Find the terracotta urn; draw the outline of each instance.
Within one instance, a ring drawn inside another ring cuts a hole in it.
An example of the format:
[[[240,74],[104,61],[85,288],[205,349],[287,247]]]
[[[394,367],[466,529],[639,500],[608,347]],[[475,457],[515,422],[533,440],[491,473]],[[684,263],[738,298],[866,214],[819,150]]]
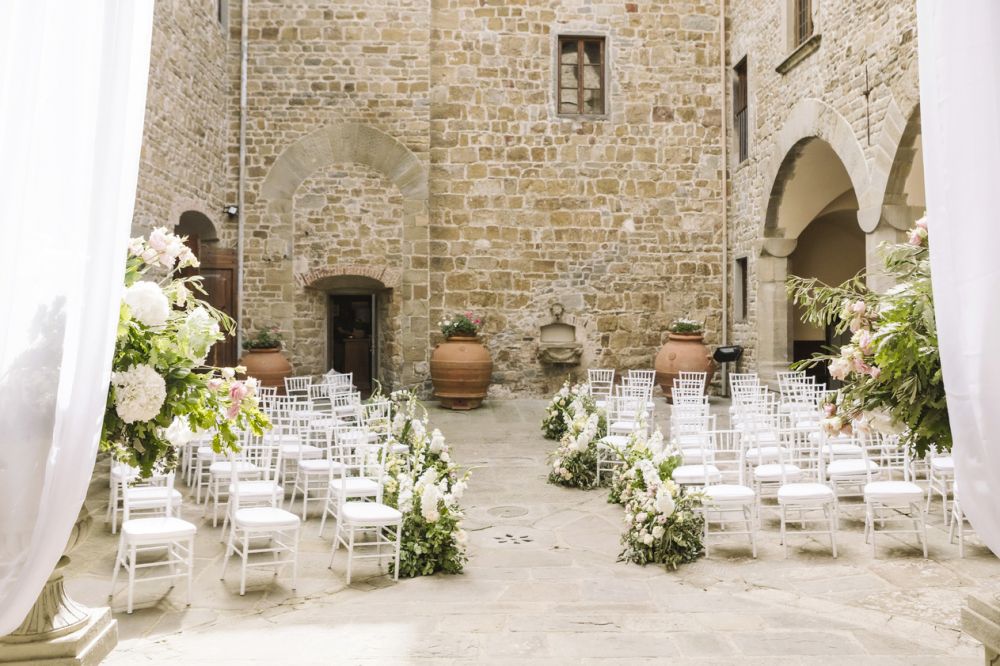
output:
[[[672,401],[673,380],[678,377],[681,372],[708,372],[705,388],[706,392],[715,372],[715,365],[708,347],[704,343],[703,333],[686,334],[669,333],[668,340],[655,357],[654,367],[656,372],[656,382],[661,388],[668,401]]]
[[[270,386],[277,387],[280,393],[284,391],[284,379],[292,374],[292,368],[289,362],[279,347],[261,348],[246,350],[239,363],[247,368],[247,376],[258,378],[262,386]]]
[[[442,407],[457,410],[468,410],[477,408],[485,398],[490,382],[493,365],[489,352],[476,336],[452,336],[435,348],[430,359],[430,369],[435,395]]]

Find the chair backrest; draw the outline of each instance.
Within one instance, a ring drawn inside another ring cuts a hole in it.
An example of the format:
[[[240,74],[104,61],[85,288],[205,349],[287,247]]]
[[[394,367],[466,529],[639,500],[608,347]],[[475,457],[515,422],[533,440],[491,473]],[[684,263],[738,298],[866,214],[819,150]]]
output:
[[[606,398],[610,396],[614,387],[615,369],[588,369],[588,385],[591,396],[600,399]]]
[[[285,387],[287,395],[293,395],[297,394],[302,395],[308,395],[308,390],[313,382],[312,376],[291,376],[284,378]]]
[[[353,390],[353,373],[342,373],[332,370],[323,376],[323,382],[335,392],[338,390]]]
[[[370,432],[377,435],[380,441],[386,439],[390,435],[392,422],[391,417],[391,411],[392,403],[388,400],[375,400],[362,405],[361,414],[361,424]]]
[[[120,476],[120,493],[123,503],[123,521],[130,520],[131,505],[130,494],[126,491],[130,488],[143,487],[165,487],[163,508],[167,517],[172,516],[172,491],[174,487],[174,473],[154,474],[143,480],[138,479],[139,469],[124,465],[127,471]]]
[[[634,385],[647,386],[651,389],[655,383],[655,370],[645,369],[631,369],[626,372],[624,379],[624,383],[628,385]]]
[[[258,384],[255,392],[258,398],[260,408],[266,413],[270,411],[273,400],[277,395],[277,387],[273,386],[265,386]]]

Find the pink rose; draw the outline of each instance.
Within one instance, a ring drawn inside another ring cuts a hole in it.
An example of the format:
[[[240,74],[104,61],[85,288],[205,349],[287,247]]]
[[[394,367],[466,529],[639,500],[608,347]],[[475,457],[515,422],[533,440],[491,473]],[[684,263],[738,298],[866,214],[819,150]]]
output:
[[[881,372],[880,368],[876,366],[871,366],[868,371],[868,374],[875,380],[879,379]]]
[[[148,245],[158,253],[161,253],[166,251],[169,245],[169,240],[165,228],[161,227],[155,229],[149,234]]]
[[[241,405],[234,402],[227,408],[226,413],[226,417],[230,420],[234,420],[238,415],[240,411]]]
[[[928,228],[926,217],[924,217],[917,221],[916,220],[915,226],[926,231]]]
[[[859,315],[864,315],[866,311],[866,303],[862,300],[857,300],[852,306],[852,311]]]
[[[826,403],[824,406],[824,412],[827,417],[831,417],[835,414],[836,410],[836,405],[832,403]]]
[[[231,384],[229,394],[230,398],[235,404],[240,402],[248,395],[248,390],[242,381],[236,381]]]
[[[210,390],[215,391],[219,390],[223,383],[220,378],[212,378],[207,381],[207,386]]]
[[[858,337],[857,344],[863,354],[870,354],[872,351],[871,346],[873,337],[870,331],[863,329],[858,332]]]

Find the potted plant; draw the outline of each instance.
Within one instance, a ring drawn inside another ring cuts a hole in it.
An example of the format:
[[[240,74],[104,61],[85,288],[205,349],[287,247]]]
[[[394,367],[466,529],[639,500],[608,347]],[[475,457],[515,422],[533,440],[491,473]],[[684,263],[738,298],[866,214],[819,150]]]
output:
[[[491,376],[493,365],[489,352],[477,337],[483,321],[468,311],[445,319],[439,322],[440,329],[446,340],[436,346],[431,356],[430,367],[435,396],[443,407],[459,410],[466,410],[478,407],[486,396]]]
[[[246,353],[240,359],[241,365],[246,366],[248,374],[258,378],[263,386],[277,387],[280,391],[284,389],[284,378],[292,374],[292,368],[286,357],[281,353],[282,347],[282,338],[277,326],[261,327],[254,336],[245,336],[242,345]]]
[[[705,391],[714,374],[715,366],[708,348],[704,343],[704,326],[702,322],[686,318],[674,319],[668,329],[668,339],[655,358],[654,367],[656,371],[656,380],[668,401],[672,401],[673,380],[682,372],[707,372]]]

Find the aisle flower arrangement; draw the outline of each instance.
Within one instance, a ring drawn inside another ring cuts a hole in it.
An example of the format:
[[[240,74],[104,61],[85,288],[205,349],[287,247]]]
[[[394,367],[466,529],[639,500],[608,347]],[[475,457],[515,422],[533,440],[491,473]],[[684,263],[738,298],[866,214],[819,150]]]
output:
[[[185,277],[178,275],[183,268],[196,267],[199,263],[182,238],[159,227],[146,238],[133,238],[129,244],[124,287],[114,351],[112,372],[101,436],[101,450],[110,451],[115,459],[138,468],[142,477],[175,468],[177,461],[176,446],[191,437],[190,430],[212,431],[215,451],[237,450],[240,432],[248,430],[260,435],[269,424],[256,405],[256,379],[239,380],[235,377],[242,368],[211,368],[204,366],[211,346],[224,337],[223,330],[232,332],[233,321],[196,296],[204,293],[199,276]]]
[[[583,382],[572,385],[568,379],[554,396],[546,408],[546,412],[541,424],[543,436],[547,439],[558,441],[563,437],[573,419],[570,407],[574,401],[579,398],[591,401],[589,383]]]
[[[444,436],[438,429],[428,432],[427,412],[410,391],[396,391],[389,396],[392,403],[390,444],[405,443],[409,452],[390,456],[387,467],[388,478],[385,488],[385,502],[404,513],[399,574],[404,577],[430,575],[440,571],[447,573],[461,573],[467,558],[467,535],[460,525],[464,515],[459,502],[467,486],[468,472],[462,472],[451,458]]]
[[[592,488],[596,486],[597,442],[607,435],[607,425],[605,415],[588,395],[577,395],[571,402],[564,416],[568,421],[568,426],[557,448],[549,456],[551,467],[548,479],[550,483],[571,487],[584,488]]]
[[[663,478],[670,478],[674,469],[682,462],[679,451],[666,440],[658,427],[650,436],[645,428],[638,430],[630,436],[626,445],[619,454],[623,464],[619,466],[612,478],[608,501],[612,503],[623,504],[623,496],[627,487],[635,475],[635,468],[641,460],[652,460]]]
[[[835,288],[813,280],[791,277],[787,286],[794,302],[804,307],[804,320],[818,326],[834,324],[837,335],[850,331],[853,337],[835,353],[819,354],[800,365],[828,363],[831,376],[843,382],[834,400],[827,404],[823,426],[830,433],[848,429],[853,424],[901,433],[901,439],[920,458],[932,445],[943,451],[950,450],[952,442],[934,316],[926,220],[920,220],[911,232],[907,243],[881,246],[887,276],[894,279],[897,285],[882,295],[867,288],[862,274]]]

